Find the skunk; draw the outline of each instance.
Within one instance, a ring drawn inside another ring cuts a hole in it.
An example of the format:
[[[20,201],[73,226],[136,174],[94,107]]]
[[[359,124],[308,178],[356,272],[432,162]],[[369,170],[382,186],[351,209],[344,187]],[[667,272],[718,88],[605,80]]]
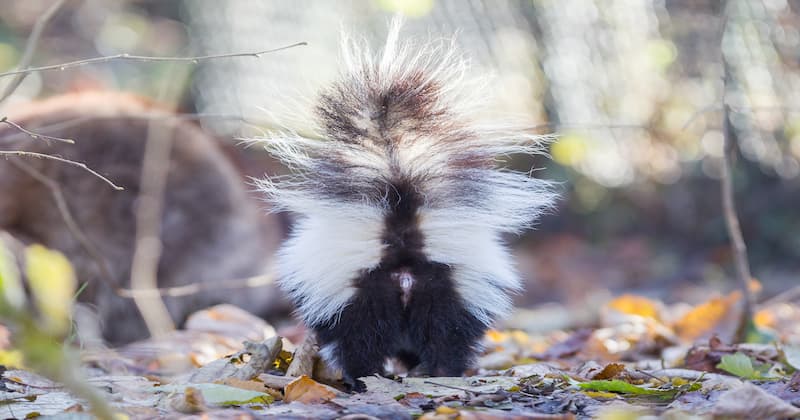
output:
[[[496,168],[496,157],[510,154],[542,152],[543,139],[509,127],[483,124],[477,115],[486,97],[479,82],[467,78],[468,65],[449,42],[418,44],[398,41],[400,22],[394,21],[382,52],[374,57],[363,41],[343,40],[344,70],[337,81],[321,92],[314,107],[317,139],[287,133],[265,139],[265,147],[293,171],[289,176],[256,181],[276,210],[296,212],[300,219],[276,256],[280,285],[291,298],[304,322],[317,334],[323,359],[342,370],[345,383],[357,392],[365,387],[357,378],[381,372],[389,357],[423,373],[439,376],[460,376],[472,363],[488,325],[511,310],[510,294],[521,288],[512,257],[502,242],[502,235],[528,229],[540,213],[551,206],[555,197],[550,183],[525,174]]]

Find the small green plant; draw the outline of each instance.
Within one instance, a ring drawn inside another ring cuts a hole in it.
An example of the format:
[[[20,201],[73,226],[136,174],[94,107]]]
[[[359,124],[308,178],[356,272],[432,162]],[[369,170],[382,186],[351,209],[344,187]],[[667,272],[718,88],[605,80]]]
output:
[[[69,391],[89,402],[95,415],[102,419],[110,419],[114,417],[107,404],[81,377],[77,369],[78,361],[74,354],[62,344],[71,327],[71,314],[77,283],[72,266],[63,254],[39,245],[28,246],[22,250],[22,265],[0,237],[0,321],[12,331],[14,349],[0,353],[0,360],[11,366],[28,368],[63,384]],[[20,266],[24,267],[24,276],[31,296],[26,295]]]

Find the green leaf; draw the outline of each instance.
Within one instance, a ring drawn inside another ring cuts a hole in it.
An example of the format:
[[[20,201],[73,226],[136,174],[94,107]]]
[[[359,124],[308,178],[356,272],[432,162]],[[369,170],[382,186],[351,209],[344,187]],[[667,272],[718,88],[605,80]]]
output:
[[[637,386],[621,380],[596,380],[577,384],[581,389],[588,390],[606,392],[612,392],[622,394],[656,396],[666,398],[673,398],[678,392],[686,390],[692,390],[697,387],[691,386],[687,388],[681,387],[666,389],[648,388]]]
[[[747,379],[762,379],[762,375],[754,368],[752,361],[748,356],[740,352],[734,353],[736,354],[722,356],[721,361],[716,367],[736,376]]]
[[[270,395],[265,393],[220,384],[208,383],[200,383],[196,384],[170,385],[158,387],[155,391],[168,392],[184,392],[186,387],[190,387],[195,388],[201,391],[203,398],[207,403],[220,406],[233,405],[242,405],[254,403],[263,404],[270,404],[274,402],[274,398]]]

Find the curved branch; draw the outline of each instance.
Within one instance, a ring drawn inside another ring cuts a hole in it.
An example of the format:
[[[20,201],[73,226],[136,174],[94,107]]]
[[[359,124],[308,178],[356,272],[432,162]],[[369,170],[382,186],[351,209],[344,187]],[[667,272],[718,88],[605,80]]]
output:
[[[16,75],[56,70],[64,70],[70,68],[91,64],[107,62],[116,60],[125,61],[160,62],[188,62],[196,64],[203,61],[226,58],[239,57],[254,57],[258,58],[262,55],[301,46],[307,45],[307,42],[299,42],[297,43],[272,49],[253,52],[232,53],[187,57],[166,57],[134,55],[126,53],[84,59],[63,63],[30,68],[0,73],[0,78]]]
[[[117,185],[107,178],[87,166],[86,164],[52,155],[34,152],[0,150],[0,156],[9,156],[30,157],[53,160],[78,167],[88,172],[106,183],[116,190],[124,190],[124,188]]]

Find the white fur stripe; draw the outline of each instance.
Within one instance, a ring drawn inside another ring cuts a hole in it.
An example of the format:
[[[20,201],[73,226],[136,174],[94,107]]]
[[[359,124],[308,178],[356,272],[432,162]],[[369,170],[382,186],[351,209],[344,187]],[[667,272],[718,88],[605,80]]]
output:
[[[298,222],[290,238],[278,253],[277,263],[281,285],[299,305],[299,311],[308,325],[315,325],[335,318],[345,306],[354,293],[352,282],[361,271],[373,268],[379,264],[384,246],[381,240],[383,225],[383,214],[373,207],[341,204],[335,211],[308,211],[305,217]]]

